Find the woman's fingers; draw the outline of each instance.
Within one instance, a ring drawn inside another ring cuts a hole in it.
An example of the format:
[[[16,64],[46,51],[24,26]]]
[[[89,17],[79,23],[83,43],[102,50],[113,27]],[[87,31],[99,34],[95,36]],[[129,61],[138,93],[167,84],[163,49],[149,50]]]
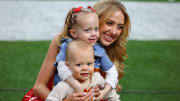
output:
[[[99,90],[100,92],[99,86],[95,86],[97,87],[94,87],[94,96],[97,97],[101,94],[100,93]]]
[[[83,92],[78,93],[74,93],[68,96],[66,97],[68,97],[68,101],[90,101],[93,97],[92,90],[91,90],[87,93],[81,93]]]
[[[91,91],[87,93],[74,93],[73,96],[73,100],[71,101],[89,101],[90,99],[90,98],[92,91]]]

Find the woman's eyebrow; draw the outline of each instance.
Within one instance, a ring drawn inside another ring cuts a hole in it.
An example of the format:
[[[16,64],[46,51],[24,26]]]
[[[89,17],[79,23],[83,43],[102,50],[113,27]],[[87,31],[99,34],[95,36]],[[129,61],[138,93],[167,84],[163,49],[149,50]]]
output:
[[[123,25],[125,24],[120,24],[122,23],[118,24],[119,25],[125,26]]]

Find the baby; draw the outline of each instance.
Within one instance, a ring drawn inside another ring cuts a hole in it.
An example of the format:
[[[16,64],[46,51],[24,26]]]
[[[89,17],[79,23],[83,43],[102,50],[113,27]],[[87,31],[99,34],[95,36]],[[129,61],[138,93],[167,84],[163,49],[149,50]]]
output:
[[[87,41],[77,40],[73,40],[68,44],[66,52],[66,60],[65,62],[66,64],[72,72],[72,76],[79,82],[81,86],[84,91],[88,91],[88,89],[93,89],[94,86],[99,85],[104,85],[105,83],[104,79],[103,78],[100,74],[99,72],[94,72],[94,60],[95,62],[94,55],[94,51],[92,46]],[[72,94],[74,90],[69,84],[64,81],[61,81],[55,86],[48,96],[46,100],[47,101],[62,101],[67,95]],[[119,96],[118,93],[117,95],[115,90],[111,90],[104,98],[109,100],[110,101],[121,101],[119,100]],[[91,101],[92,101],[96,98],[93,96],[90,97]]]

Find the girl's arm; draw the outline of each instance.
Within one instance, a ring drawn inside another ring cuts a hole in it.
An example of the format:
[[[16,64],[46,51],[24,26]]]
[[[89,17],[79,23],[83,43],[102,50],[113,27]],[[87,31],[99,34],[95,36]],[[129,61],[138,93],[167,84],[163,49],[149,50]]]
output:
[[[100,62],[101,66],[101,70],[105,72],[106,72],[105,82],[109,84],[110,86],[111,84],[111,87],[115,89],[118,82],[118,73],[115,66],[111,61],[107,55],[105,54],[104,54],[101,59]]]
[[[110,84],[112,88],[115,89],[118,82],[118,73],[114,64],[111,68],[106,71],[105,70],[106,74],[105,82],[109,84],[109,86]]]
[[[56,39],[58,35],[52,40],[52,41],[49,47],[48,52],[42,65],[39,73],[34,86],[34,92],[35,96],[42,98],[43,100],[46,99],[46,98],[48,95],[50,91],[49,90],[47,87],[48,82],[53,75],[54,73],[54,69],[55,69],[53,65],[53,64],[56,59],[57,53],[58,55],[59,47],[56,42]]]
[[[113,89],[111,88],[115,89],[116,85],[118,80],[117,81],[118,75],[117,71],[114,65],[109,69],[110,70],[105,71],[107,75],[106,74],[104,89],[102,90],[100,90],[100,96],[95,100],[100,100],[104,98],[107,94],[108,93]]]

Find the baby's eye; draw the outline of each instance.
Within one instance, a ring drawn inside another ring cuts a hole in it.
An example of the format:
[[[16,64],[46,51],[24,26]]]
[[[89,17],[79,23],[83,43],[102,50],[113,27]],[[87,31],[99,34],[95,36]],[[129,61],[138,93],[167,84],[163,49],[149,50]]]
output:
[[[76,66],[81,67],[79,66],[83,66],[80,64],[76,64]]]
[[[89,66],[93,64],[90,62],[87,63],[88,67]]]

